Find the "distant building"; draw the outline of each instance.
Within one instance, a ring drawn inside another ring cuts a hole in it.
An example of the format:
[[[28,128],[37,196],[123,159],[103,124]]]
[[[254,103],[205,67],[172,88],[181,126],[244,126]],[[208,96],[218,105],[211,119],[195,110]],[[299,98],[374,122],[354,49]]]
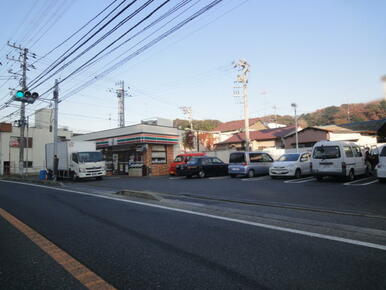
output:
[[[72,140],[87,141],[95,141],[97,149],[101,149],[105,157],[106,161],[107,170],[113,174],[120,174],[125,175],[129,174],[130,168],[139,167],[143,168],[143,175],[167,175],[169,166],[173,161],[175,155],[180,152],[181,135],[181,131],[173,127],[172,121],[159,118],[152,118],[141,122],[140,124],[100,131],[74,136]]]
[[[372,136],[376,136],[379,143],[383,143],[386,142],[386,117],[385,119],[377,120],[364,121],[360,122],[355,122],[346,124],[338,125],[341,127],[352,130],[353,131],[361,133],[363,135]]]
[[[269,148],[284,148],[284,142],[283,137],[296,131],[294,126],[285,127],[273,129],[267,129],[256,131],[250,131],[250,142],[252,150],[261,150]],[[245,146],[245,133],[244,132],[240,133],[236,133],[231,137],[224,141],[216,144],[216,149],[219,150],[233,149],[240,150],[244,150]]]
[[[333,125],[329,125],[325,126],[318,126],[308,127],[303,129],[298,132],[298,143],[299,147],[312,147],[316,142],[324,140],[333,141],[341,141],[354,142],[358,144],[358,145],[369,146],[373,145],[377,143],[377,137],[363,132],[359,132],[345,128],[341,126]],[[296,148],[296,137],[294,132],[285,136],[284,139],[285,149]]]
[[[51,129],[51,123],[52,109],[40,109],[35,112],[35,125],[25,129],[25,138],[24,163],[27,173],[36,173],[45,168],[45,143],[53,143],[53,133]],[[16,127],[9,123],[0,123],[0,175],[19,174],[19,155],[20,133],[20,128]],[[63,129],[59,128],[58,135],[61,140],[69,140],[72,136],[72,132],[67,129]]]

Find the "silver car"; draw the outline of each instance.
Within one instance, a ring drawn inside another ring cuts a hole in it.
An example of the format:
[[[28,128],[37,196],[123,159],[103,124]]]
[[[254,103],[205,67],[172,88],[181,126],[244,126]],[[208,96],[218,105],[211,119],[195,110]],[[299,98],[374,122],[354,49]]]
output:
[[[263,175],[269,173],[269,169],[273,162],[273,158],[268,154],[264,152],[243,152],[234,152],[230,154],[230,158],[229,162],[228,171],[229,175],[233,178],[237,176],[237,175],[241,175],[249,177],[253,177],[257,175]]]

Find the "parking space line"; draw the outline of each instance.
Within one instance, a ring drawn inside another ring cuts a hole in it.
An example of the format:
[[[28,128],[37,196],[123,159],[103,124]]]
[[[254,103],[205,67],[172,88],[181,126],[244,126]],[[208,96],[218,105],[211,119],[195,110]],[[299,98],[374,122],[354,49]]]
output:
[[[358,183],[365,180],[371,179],[374,177],[365,177],[367,178],[363,178],[361,179],[355,180],[348,182],[347,182],[342,185],[355,185],[355,183]]]
[[[299,179],[293,179],[284,181],[284,183],[302,183],[311,181],[315,180],[315,178],[311,176],[312,177],[308,177]]]
[[[227,179],[230,177],[228,176],[219,176],[217,177],[213,177],[207,178],[211,180],[216,180]]]
[[[358,186],[364,186],[376,183],[379,181],[377,180],[372,180],[372,181],[364,183],[354,184],[345,184],[343,185]]]
[[[270,179],[270,176],[259,176],[261,177],[246,178],[242,178],[241,181],[257,181],[266,180]]]

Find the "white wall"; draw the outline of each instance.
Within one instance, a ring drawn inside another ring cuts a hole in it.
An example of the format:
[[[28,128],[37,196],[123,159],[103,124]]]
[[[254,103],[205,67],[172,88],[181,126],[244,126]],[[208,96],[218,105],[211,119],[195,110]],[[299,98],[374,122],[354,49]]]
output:
[[[45,143],[53,143],[53,132],[49,132],[49,128],[29,128],[27,136],[27,128],[25,131],[25,137],[31,137],[33,138],[32,144],[32,148],[26,148],[23,154],[26,162],[28,156],[28,161],[33,161],[33,168],[28,168],[28,173],[35,173],[45,168]],[[11,133],[5,132],[0,132],[0,175],[3,175],[4,161],[10,161],[11,169],[11,174],[18,173],[19,153],[19,147],[10,147],[9,144],[10,139],[14,136],[16,137],[20,136],[20,129],[14,126]],[[63,136],[70,140],[72,135],[72,131],[65,131],[58,129],[58,136]]]

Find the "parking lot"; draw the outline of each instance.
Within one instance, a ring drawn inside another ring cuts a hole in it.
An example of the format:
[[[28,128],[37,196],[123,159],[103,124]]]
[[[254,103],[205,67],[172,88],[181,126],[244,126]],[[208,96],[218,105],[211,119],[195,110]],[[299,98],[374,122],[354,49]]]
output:
[[[358,178],[354,181],[346,182],[339,179],[326,179],[321,182],[310,176],[299,179],[282,178],[278,179],[272,179],[268,176],[262,176],[251,178],[236,177],[232,178],[228,176],[201,178],[194,177],[190,179],[183,177],[173,176],[151,177],[136,177],[119,176],[115,177],[106,177],[103,181],[87,180],[76,182],[65,182],[66,186],[77,189],[91,189],[118,191],[124,189],[157,192],[174,196],[190,196],[200,198],[209,198],[215,200],[224,200],[245,203],[261,203],[285,205],[342,211],[347,211],[386,216],[386,186],[373,177]]]

